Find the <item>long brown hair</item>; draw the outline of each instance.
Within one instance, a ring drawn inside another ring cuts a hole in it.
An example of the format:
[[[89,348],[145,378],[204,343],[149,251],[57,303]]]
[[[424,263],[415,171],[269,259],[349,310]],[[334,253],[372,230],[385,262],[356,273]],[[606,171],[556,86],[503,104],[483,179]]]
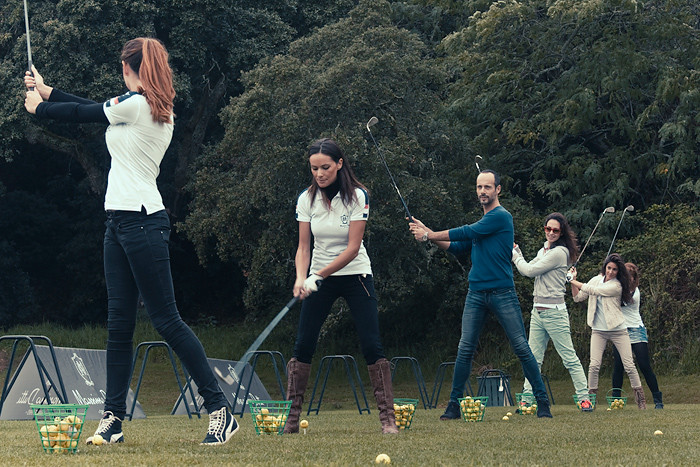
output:
[[[168,54],[162,42],[157,39],[140,37],[129,41],[123,47],[120,59],[129,65],[132,70],[137,74],[142,84],[138,90],[146,99],[151,109],[153,121],[164,123],[172,123],[174,93],[172,71],[168,63]]]
[[[606,267],[608,263],[613,262],[618,267],[618,271],[616,277],[622,286],[621,304],[628,304],[632,302],[634,289],[631,289],[631,284],[630,275],[620,255],[616,253],[612,253],[605,259],[600,273],[605,276]]]
[[[355,188],[360,188],[366,192],[369,190],[357,179],[350,165],[344,156],[342,151],[334,140],[327,138],[323,138],[312,143],[307,152],[308,157],[320,153],[330,157],[337,163],[341,158],[345,162],[342,167],[337,173],[337,177],[339,182],[339,192],[343,202],[347,207],[356,197],[355,192]],[[312,203],[319,188],[315,178],[312,178],[312,183],[309,189],[309,195]]]
[[[634,263],[628,262],[624,264],[629,273],[630,279],[630,286],[633,292],[639,285],[639,269]]]
[[[574,263],[578,257],[579,252],[577,238],[564,215],[558,212],[554,212],[545,217],[544,226],[546,226],[549,220],[556,220],[560,225],[560,236],[556,242],[551,246],[556,246],[561,245],[567,248],[569,252],[568,264],[570,265]]]

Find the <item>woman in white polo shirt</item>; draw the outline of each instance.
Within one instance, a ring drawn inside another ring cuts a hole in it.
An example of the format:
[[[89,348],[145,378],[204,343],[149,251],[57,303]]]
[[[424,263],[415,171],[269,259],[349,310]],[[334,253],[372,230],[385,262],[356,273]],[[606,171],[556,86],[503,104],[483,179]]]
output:
[[[332,139],[321,139],[311,145],[308,153],[313,182],[298,198],[296,213],[299,229],[299,242],[295,260],[296,276],[293,293],[304,300],[292,359],[288,362],[288,378],[287,395],[292,404],[285,429],[286,434],[299,432],[299,415],[320,330],[333,304],[339,297],[343,297],[348,304],[360,338],[361,349],[366,360],[378,407],[383,433],[397,433],[394,414],[390,363],[385,357],[379,336],[377,301],[374,288],[370,261],[362,241],[369,212],[369,200],[366,188],[358,181],[337,144]],[[314,238],[313,255],[311,245],[312,234]]]
[[[156,184],[160,164],[171,141],[173,130],[173,100],[175,95],[167,52],[159,40],[148,38],[138,38],[127,42],[122,49],[121,60],[124,81],[130,92],[101,103],[68,94],[46,85],[36,69],[24,77],[28,90],[25,101],[25,109],[41,118],[49,118],[69,122],[91,122],[108,124],[105,138],[111,161],[104,206],[107,213],[106,230],[104,240],[104,265],[108,299],[107,383],[103,417],[94,435],[87,439],[87,444],[120,443],[124,441],[122,427],[131,373],[134,334],[138,297],[142,297],[153,325],[177,354],[196,384],[210,417],[209,429],[202,445],[219,445],[228,441],[239,427],[230,412],[227,401],[209,365],[202,344],[181,318],[175,302],[169,255],[170,222]]]

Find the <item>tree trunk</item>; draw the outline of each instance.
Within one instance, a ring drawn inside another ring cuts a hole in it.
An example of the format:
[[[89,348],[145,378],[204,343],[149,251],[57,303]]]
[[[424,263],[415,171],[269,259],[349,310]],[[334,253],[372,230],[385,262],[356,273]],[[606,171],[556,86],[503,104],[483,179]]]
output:
[[[171,214],[176,218],[180,216],[183,208],[180,204],[184,195],[184,187],[189,179],[188,169],[198,154],[202,146],[210,120],[220,108],[219,103],[226,91],[227,79],[223,74],[213,88],[207,87],[204,91],[197,105],[194,113],[184,127],[177,156],[177,163],[174,175],[174,189],[173,198],[170,208]]]
[[[49,131],[41,127],[34,125],[29,125],[25,127],[25,136],[28,142],[32,144],[39,144],[48,148],[59,152],[76,159],[85,172],[91,189],[95,194],[102,198],[105,193],[105,187],[103,171],[96,162],[96,158],[85,149],[84,145],[77,140],[63,137]]]

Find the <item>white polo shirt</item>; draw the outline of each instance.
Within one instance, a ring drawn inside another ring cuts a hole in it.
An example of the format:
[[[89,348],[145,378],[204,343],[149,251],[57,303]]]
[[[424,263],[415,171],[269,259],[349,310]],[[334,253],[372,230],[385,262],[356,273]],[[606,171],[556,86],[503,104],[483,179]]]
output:
[[[113,98],[103,104],[104,112],[110,124],[106,131],[105,138],[111,161],[104,207],[109,210],[141,211],[143,205],[148,214],[165,209],[158,189],[156,181],[160,171],[159,166],[171,141],[173,132],[173,124],[166,124],[153,121],[150,107],[144,96],[135,92],[130,92],[121,96]]]
[[[344,205],[339,192],[332,200],[330,209],[324,204],[321,189],[317,190],[315,202],[311,202],[308,189],[303,192],[298,198],[296,209],[296,219],[300,222],[309,222],[314,239],[314,245],[310,271],[315,272],[321,270],[329,264],[347,248],[349,240],[349,227],[351,221],[367,221],[369,212],[369,197],[366,191],[356,187],[355,192],[355,198],[348,206]],[[356,257],[342,269],[332,274],[334,276],[361,274],[371,274],[371,264],[365,248],[362,241]]]

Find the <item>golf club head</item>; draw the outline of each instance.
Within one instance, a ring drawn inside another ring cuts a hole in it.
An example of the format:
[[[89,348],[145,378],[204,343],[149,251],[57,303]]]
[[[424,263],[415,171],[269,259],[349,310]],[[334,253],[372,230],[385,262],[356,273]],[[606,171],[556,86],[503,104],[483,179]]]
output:
[[[615,212],[615,208],[612,206],[611,206],[604,209],[603,213],[613,213]]]
[[[370,130],[370,126],[371,127],[377,123],[378,123],[378,118],[374,116],[370,118],[366,125],[367,130],[371,132]]]
[[[631,212],[635,209],[633,205],[631,205],[627,206],[624,210],[625,211]]]
[[[481,172],[481,171],[479,163],[482,162],[483,162],[483,160],[482,156],[478,155],[476,155],[475,158],[475,164],[477,169],[480,174]]]

